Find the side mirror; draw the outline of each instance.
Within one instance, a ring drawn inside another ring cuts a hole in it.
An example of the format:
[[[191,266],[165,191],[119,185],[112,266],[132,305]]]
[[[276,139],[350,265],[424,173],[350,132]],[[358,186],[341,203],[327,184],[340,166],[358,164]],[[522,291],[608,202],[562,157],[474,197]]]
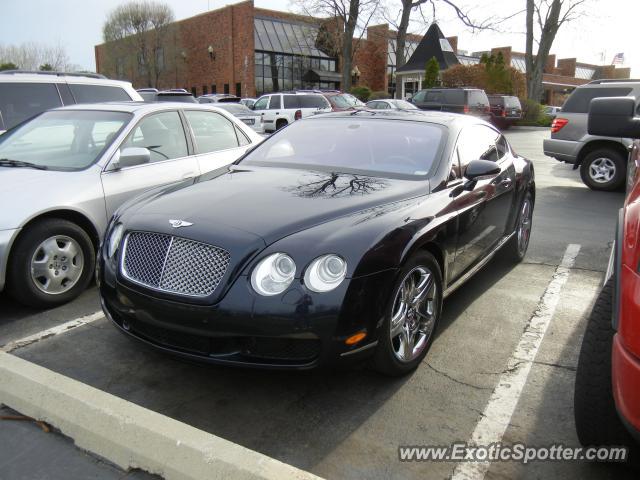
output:
[[[119,169],[144,164],[149,163],[151,155],[150,150],[146,148],[136,147],[128,147],[119,151],[119,157],[112,161],[113,169]]]
[[[467,180],[474,181],[481,177],[490,176],[494,176],[500,173],[501,170],[499,165],[495,162],[486,160],[473,160],[467,165],[464,176]]]
[[[610,97],[606,98],[595,98],[590,101],[587,130],[590,135],[596,135],[613,137],[634,138],[640,138],[640,117],[635,117],[636,101],[634,97]]]

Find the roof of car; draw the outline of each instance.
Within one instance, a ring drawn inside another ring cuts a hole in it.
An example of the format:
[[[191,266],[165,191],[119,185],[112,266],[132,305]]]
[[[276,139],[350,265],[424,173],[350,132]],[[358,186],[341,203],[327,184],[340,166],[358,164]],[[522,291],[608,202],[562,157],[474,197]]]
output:
[[[159,110],[164,110],[170,107],[185,109],[207,109],[216,108],[214,104],[185,103],[181,102],[162,102],[158,103],[140,102],[106,102],[100,103],[76,104],[58,108],[54,110],[84,110],[107,111],[115,111],[132,113],[142,111],[140,112]]]
[[[77,73],[53,72],[36,72],[16,70],[17,71],[6,71],[0,72],[0,83],[14,83],[18,82],[31,83],[60,83],[83,84],[122,86],[131,86],[130,82],[109,79],[99,74],[81,72]]]
[[[479,119],[469,115],[465,115],[446,112],[417,110],[406,110],[402,111],[394,110],[376,110],[363,109],[353,111],[325,113],[308,117],[304,120],[313,120],[325,118],[344,118],[355,117],[362,118],[394,120],[409,120],[430,123],[436,123],[444,125],[451,125],[455,123],[484,123]]]

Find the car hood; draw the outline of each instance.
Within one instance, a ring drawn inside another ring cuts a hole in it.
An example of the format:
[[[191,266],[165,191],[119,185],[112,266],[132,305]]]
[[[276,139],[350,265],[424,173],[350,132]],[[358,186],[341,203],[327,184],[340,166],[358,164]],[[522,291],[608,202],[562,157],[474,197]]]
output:
[[[252,237],[260,237],[268,245],[284,237],[325,222],[365,209],[429,193],[428,181],[390,179],[358,174],[270,167],[244,166],[233,166],[228,173],[203,176],[192,185],[171,188],[150,198],[148,202],[134,207],[135,211],[127,221],[128,225],[143,222],[148,229],[148,220],[152,218],[160,222],[160,230],[171,231],[169,220],[181,220],[195,224],[208,225],[210,234],[215,237],[217,231],[230,229],[245,232]]]

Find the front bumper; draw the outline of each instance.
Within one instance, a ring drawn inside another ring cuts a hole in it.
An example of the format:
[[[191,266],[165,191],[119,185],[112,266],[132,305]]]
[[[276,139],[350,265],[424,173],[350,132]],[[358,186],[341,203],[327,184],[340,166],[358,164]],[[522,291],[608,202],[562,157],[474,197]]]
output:
[[[549,156],[564,162],[574,164],[577,159],[577,155],[580,150],[580,143],[575,141],[555,139],[543,139],[543,151],[546,156]]]
[[[159,298],[143,287],[128,284],[105,269],[101,259],[100,269],[100,289],[102,305],[106,315],[124,332],[168,353],[210,363],[282,369],[304,369],[362,358],[373,352],[376,340],[376,330],[384,315],[388,287],[395,277],[395,269],[356,279],[347,279],[335,290],[322,294],[311,293],[297,281],[281,296],[263,297],[253,292],[247,276],[240,276],[221,300],[213,305],[201,305]],[[359,343],[349,346],[344,343],[347,337],[364,331],[368,335]]]
[[[6,281],[6,274],[9,255],[10,248],[18,233],[20,229],[13,229],[9,230],[0,230],[0,292],[4,289]]]

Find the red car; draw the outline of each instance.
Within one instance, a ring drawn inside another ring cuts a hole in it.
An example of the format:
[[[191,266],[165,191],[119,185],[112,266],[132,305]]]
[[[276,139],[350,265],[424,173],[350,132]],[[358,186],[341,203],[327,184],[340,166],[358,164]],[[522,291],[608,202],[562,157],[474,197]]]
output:
[[[362,108],[365,108],[365,104],[351,94],[337,91],[322,91],[321,93],[325,96],[331,105],[333,111],[343,111],[354,110]]]
[[[574,400],[574,409],[577,434],[582,445],[624,445],[629,447],[629,459],[634,466],[640,466],[640,181],[640,126],[640,118],[634,118],[636,107],[634,97],[618,98],[595,98],[590,105],[588,128],[589,134],[631,138],[636,138],[630,154],[626,200],[619,214],[616,237],[604,285],[589,317],[577,367]]]

